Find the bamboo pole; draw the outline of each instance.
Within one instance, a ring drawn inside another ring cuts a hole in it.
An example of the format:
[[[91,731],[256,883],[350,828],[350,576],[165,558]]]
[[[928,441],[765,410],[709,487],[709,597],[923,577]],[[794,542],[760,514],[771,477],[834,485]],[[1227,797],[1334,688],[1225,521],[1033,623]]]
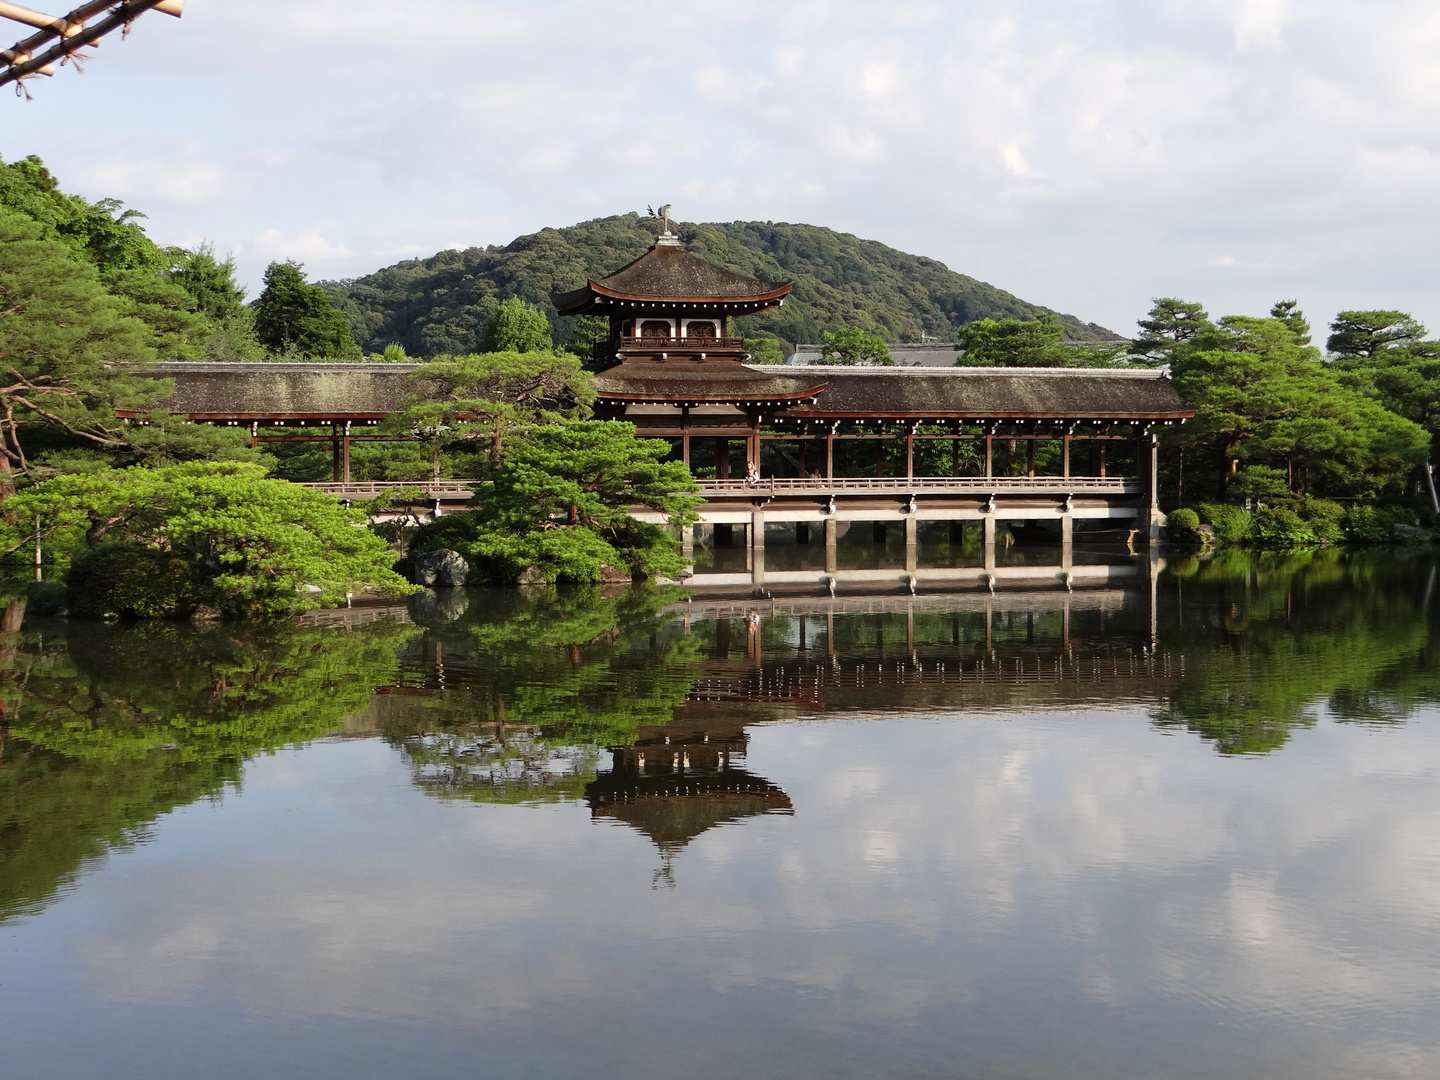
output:
[[[115,29],[126,28],[139,16],[152,9],[180,18],[183,11],[183,0],[123,0],[119,3],[109,0],[92,0],[46,26],[30,37],[19,42],[11,49],[0,49],[0,61],[9,65],[0,75],[0,86],[19,81],[32,75],[53,73],[55,63],[94,43]],[[59,38],[58,42],[36,55],[36,50]],[[103,12],[107,12],[104,18],[92,24],[86,23]],[[9,7],[22,11],[28,11],[10,3]]]

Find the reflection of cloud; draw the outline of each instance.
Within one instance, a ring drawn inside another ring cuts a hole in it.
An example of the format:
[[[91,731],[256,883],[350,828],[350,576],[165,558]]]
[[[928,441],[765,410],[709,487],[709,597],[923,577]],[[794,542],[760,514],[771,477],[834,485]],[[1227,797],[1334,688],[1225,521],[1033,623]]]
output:
[[[1383,1015],[1387,1037],[1365,1034],[1377,1062],[1435,1063],[1436,1033],[1406,1020],[1433,1006],[1435,897],[1440,895],[1440,840],[1431,828],[1440,726],[1420,722],[1378,733],[1322,722],[1267,759],[1225,759],[1197,737],[1162,737],[1138,711],[780,725],[752,729],[748,762],[791,794],[795,817],[762,816],[696,836],[676,859],[676,889],[652,892],[653,846],[630,830],[595,828],[585,807],[485,807],[428,799],[411,788],[399,754],[379,742],[329,744],[249,765],[244,796],[168,818],[145,860],[118,855],[82,883],[104,915],[77,947],[79,962],[105,1002],[177,1002],[202,985],[223,983],[248,1003],[305,1017],[331,1015],[515,1025],[518,1044],[535,1047],[561,1010],[568,1035],[582,1042],[647,1022],[681,1053],[703,1041],[689,1008],[723,1029],[743,1019],[751,1046],[826,1032],[809,1063],[848,1060],[871,1040],[902,1054],[907,1031],[971,1056],[1000,1051],[1005,1035],[977,1018],[1000,1014],[1044,1051],[1057,1028],[1081,1018],[1102,1044],[1155,1021],[1188,1027],[1184,1045],[1231,1055],[1227,1031],[1271,1033],[1286,1047],[1295,1028],[1350,1028]],[[167,857],[171,844],[205,837],[204,862]],[[1303,1054],[1270,1075],[1306,1075]],[[293,786],[294,769],[309,770],[306,787]]]

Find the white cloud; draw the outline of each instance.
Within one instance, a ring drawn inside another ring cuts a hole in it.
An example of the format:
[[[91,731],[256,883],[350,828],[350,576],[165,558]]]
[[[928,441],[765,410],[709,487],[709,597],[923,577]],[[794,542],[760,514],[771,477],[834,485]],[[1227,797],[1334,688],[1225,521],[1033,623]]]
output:
[[[277,261],[291,259],[303,262],[316,261],[324,262],[343,259],[352,253],[343,242],[336,242],[325,238],[319,228],[309,228],[290,236],[278,229],[271,228],[256,236],[250,245],[242,249],[242,253],[255,255],[267,261]]]
[[[1215,311],[1264,311],[1277,295],[1298,296],[1317,323],[1339,308],[1371,303],[1410,308],[1440,328],[1431,260],[1440,232],[1431,208],[1440,162],[1440,11],[1420,0],[1211,0],[1188,4],[975,1],[965,4],[807,0],[780,9],[756,2],[621,0],[602,8],[575,0],[255,0],[191,6],[182,20],[141,19],[130,40],[107,46],[83,80],[66,71],[38,89],[35,103],[6,102],[0,154],[42,153],[66,185],[93,197],[116,194],[147,213],[157,239],[202,235],[235,249],[266,228],[297,239],[318,220],[347,239],[323,255],[346,275],[375,270],[391,252],[434,245],[508,242],[516,232],[630,209],[684,190],[677,212],[687,219],[811,220],[896,244],[1044,303],[1123,329],[1159,294],[1191,295]],[[1218,250],[1254,271],[1241,276],[1211,264]],[[264,263],[241,256],[252,285]]]

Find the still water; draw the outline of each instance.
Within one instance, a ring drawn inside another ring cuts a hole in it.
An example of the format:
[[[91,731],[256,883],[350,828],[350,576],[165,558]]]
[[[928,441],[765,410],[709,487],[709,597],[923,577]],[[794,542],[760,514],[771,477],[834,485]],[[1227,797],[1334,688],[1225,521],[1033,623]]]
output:
[[[672,591],[427,595],[393,617],[258,631],[32,621],[0,644],[4,707],[0,764],[0,1075],[9,1078],[730,1077],[1078,1078],[1429,1077],[1440,1075],[1440,604],[1435,563],[1425,556],[1316,556],[1175,562],[1123,589],[716,601]]]

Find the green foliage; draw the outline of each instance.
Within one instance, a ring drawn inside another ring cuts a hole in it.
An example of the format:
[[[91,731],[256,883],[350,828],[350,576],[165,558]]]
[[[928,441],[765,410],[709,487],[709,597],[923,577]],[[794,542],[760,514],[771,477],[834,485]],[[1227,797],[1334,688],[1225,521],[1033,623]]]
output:
[[[1342,524],[1346,540],[1356,544],[1378,544],[1389,543],[1393,537],[1390,524],[1376,507],[1365,505],[1354,505],[1347,509]]]
[[[42,533],[53,551],[72,553],[123,540],[182,558],[190,565],[195,600],[234,616],[265,618],[342,602],[347,594],[369,590],[395,596],[413,590],[388,568],[392,558],[383,540],[361,527],[363,515],[324,495],[281,481],[265,480],[263,467],[248,464],[195,463],[156,469],[107,470],[55,478],[15,496],[10,508],[20,522],[42,521]],[[140,612],[149,601],[132,601],[131,580],[108,561],[98,564],[117,581],[118,598],[101,604],[108,610]],[[7,547],[24,545],[26,529],[8,525]]]
[[[486,450],[491,467],[498,467],[507,436],[521,434],[543,416],[586,417],[596,397],[591,378],[583,369],[579,358],[571,354],[543,351],[526,353],[504,352],[441,358],[416,370],[409,378],[426,389],[406,401],[401,411],[386,422],[384,430],[421,440],[433,453]]]
[[[1253,521],[1252,513],[1233,505],[1210,503],[1204,503],[1199,506],[1199,513],[1203,521],[1214,527],[1217,538],[1224,543],[1235,544],[1242,543],[1249,537]]]
[[[44,239],[39,225],[0,207],[0,363],[12,374],[0,392],[5,414],[0,419],[0,499],[7,495],[12,472],[30,473],[36,455],[50,447],[84,448],[114,454],[131,452],[174,431],[178,423],[161,424],[156,433],[128,426],[114,417],[117,408],[143,412],[169,388],[164,382],[137,378],[115,365],[148,362],[155,357],[148,328],[123,312],[121,303],[103,290],[95,267],[71,257],[62,242]]]
[[[553,350],[553,344],[549,323],[542,312],[517,297],[512,297],[501,302],[484,324],[481,337],[482,352],[537,353]]]
[[[1350,310],[1340,312],[1330,326],[1331,332],[1326,345],[1327,351],[1339,358],[1373,358],[1385,352],[1396,349],[1404,350],[1422,340],[1426,332],[1425,327],[1406,313],[1398,311],[1369,311]]]
[[[1237,470],[1231,484],[1232,490],[1239,495],[1259,502],[1287,500],[1290,493],[1288,480],[1283,470],[1265,465],[1248,465]]]
[[[592,582],[600,579],[602,566],[620,567],[635,575],[678,575],[685,565],[677,538],[664,526],[637,521],[628,515],[628,508],[638,506],[667,515],[673,525],[694,522],[695,486],[684,463],[663,461],[670,453],[668,442],[635,438],[635,426],[627,423],[566,420],[533,427],[522,442],[511,442],[491,484],[476,495],[481,508],[472,513],[476,539],[462,550],[476,574],[496,582],[512,582],[530,566],[538,566],[548,580]]]
[[[1296,507],[1298,514],[1311,528],[1318,540],[1325,543],[1333,543],[1344,538],[1343,522],[1347,509],[1335,501],[1307,496],[1301,499]]]
[[[875,365],[888,366],[893,364],[888,348],[883,338],[854,326],[845,326],[833,332],[827,331],[822,334],[823,343],[819,363],[829,365]]]
[[[776,365],[785,363],[788,358],[787,353],[778,338],[764,336],[745,338],[745,345],[750,354],[750,362],[755,364]]]
[[[59,243],[73,260],[95,268],[104,289],[115,299],[121,313],[141,320],[151,331],[146,343],[163,359],[202,358],[217,320],[233,317],[240,293],[233,280],[233,261],[217,262],[207,245],[192,252],[177,248],[161,248],[147,237],[139,223],[143,215],[110,198],[92,204],[79,196],[62,194],[56,181],[37,157],[8,165],[0,165],[0,207],[7,208],[39,227],[41,238]]]
[[[235,282],[236,267],[233,257],[227,257],[223,262],[216,259],[213,246],[207,243],[192,251],[180,251],[176,253],[171,276],[191,297],[195,310],[218,322],[237,317],[243,312],[245,290]]]
[[[591,360],[593,347],[609,340],[610,327],[608,318],[589,315],[575,317],[573,322],[571,339],[566,348],[584,362]]]
[[[264,287],[254,306],[256,338],[275,358],[360,360],[361,353],[353,338],[345,317],[324,287],[307,283],[300,264],[290,259],[284,263],[271,263],[264,274]]]
[[[1257,547],[1276,550],[1286,550],[1312,547],[1318,544],[1319,538],[1309,524],[1292,509],[1286,506],[1269,507],[1261,506],[1254,513],[1253,522],[1249,539]]]
[[[82,551],[73,561],[67,577],[69,611],[74,615],[85,617],[119,616],[141,618],[154,618],[188,614],[194,608],[196,591],[192,579],[193,568],[189,560],[175,551],[149,547],[134,542],[105,543],[93,549]]]
[[[1167,514],[1167,528],[1172,539],[1183,541],[1192,541],[1198,536],[1201,523],[1199,516],[1195,510],[1188,508],[1178,508]]]
[[[1171,367],[1177,391],[1196,416],[1185,426],[1167,433],[1167,441],[1198,447],[1217,464],[1222,475],[1221,492],[1232,497],[1230,477],[1235,466],[1262,467],[1268,472],[1246,473],[1270,492],[1276,469],[1296,478],[1295,488],[1312,493],[1368,497],[1400,489],[1413,468],[1425,459],[1429,440],[1423,429],[1383,407],[1372,397],[1346,385],[1332,368],[1320,362],[1319,351],[1300,342],[1309,332],[1300,313],[1287,309],[1286,319],[1231,316],[1187,339],[1184,350],[1176,353]]]
[[[246,757],[333,733],[347,716],[368,708],[372,688],[398,682],[399,648],[418,631],[413,627],[384,621],[344,632],[272,624],[256,635],[236,626],[201,633],[179,623],[99,624],[75,620],[62,630],[15,635],[0,652],[0,700],[4,700],[5,740],[0,746],[0,831],[6,856],[0,860],[0,921],[38,910],[90,859],[143,840],[150,823],[173,808],[219,794],[239,782]]]
[[[265,353],[255,334],[255,315],[253,309],[243,306],[236,314],[218,319],[205,343],[205,359],[216,362],[257,362],[265,360]]]
[[[1122,345],[1106,345],[1061,343],[1065,329],[1057,317],[1049,313],[1042,313],[1033,320],[1005,319],[1001,320],[983,319],[959,328],[955,338],[961,356],[956,362],[958,366],[1053,367],[1094,367],[1113,366],[1121,352]]]
[[[1186,582],[1184,611],[1172,610],[1161,629],[1161,638],[1183,643],[1185,673],[1152,715],[1158,725],[1184,727],[1213,742],[1223,754],[1261,754],[1283,747],[1293,731],[1314,725],[1321,702],[1340,721],[1382,722],[1402,717],[1420,701],[1434,701],[1437,695],[1436,639],[1429,632],[1434,620],[1426,609],[1428,563],[1406,562],[1387,555],[1382,565],[1335,549],[1294,553],[1225,552],[1202,564]]]
[[[793,280],[794,289],[783,307],[732,323],[732,332],[750,337],[772,335],[793,342],[820,343],[823,330],[861,324],[887,341],[917,338],[921,332],[948,339],[959,326],[983,318],[1033,319],[1046,310],[948,268],[938,262],[820,227],[762,221],[677,226],[688,248],[699,257],[764,281]],[[568,347],[582,338],[578,319],[560,319],[550,300],[550,293],[577,288],[588,278],[603,278],[644,253],[654,242],[658,223],[630,213],[523,236],[503,247],[441,252],[431,258],[403,262],[354,281],[328,284],[350,321],[357,340],[370,352],[397,341],[413,355],[428,357],[483,352],[482,328],[501,300],[518,297],[547,314],[555,340]],[[1061,315],[1067,337],[1081,342],[1111,338],[1109,330]]]
[[[54,581],[35,581],[28,583],[26,590],[26,617],[43,617],[52,616],[67,608],[69,592],[63,583]]]
[[[1152,308],[1147,318],[1139,320],[1140,332],[1132,342],[1129,351],[1134,359],[1154,365],[1171,364],[1194,349],[1197,340],[1213,331],[1213,325],[1202,305],[1172,297],[1154,299]]]

